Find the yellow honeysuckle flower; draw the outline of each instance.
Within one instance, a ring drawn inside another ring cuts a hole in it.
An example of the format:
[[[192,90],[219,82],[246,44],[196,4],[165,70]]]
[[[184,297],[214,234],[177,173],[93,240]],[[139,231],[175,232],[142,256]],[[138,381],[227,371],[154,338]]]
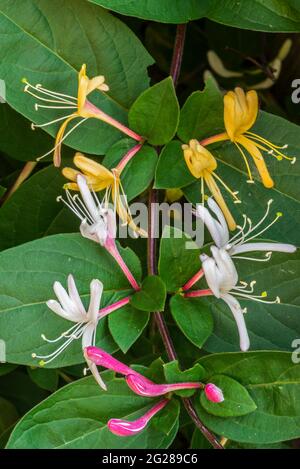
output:
[[[110,196],[115,209],[122,221],[130,227],[134,231],[147,238],[147,233],[136,226],[133,220],[122,185],[120,178],[120,172],[116,169],[110,170],[98,163],[86,157],[77,151],[73,160],[77,169],[68,167],[63,168],[62,174],[71,181],[63,186],[67,190],[80,191],[76,181],[78,174],[83,174],[90,189],[94,190],[96,192],[106,190],[104,198],[104,204],[108,203]]]
[[[41,108],[45,109],[73,110],[70,114],[50,121],[40,125],[32,124],[32,129],[44,127],[63,121],[57,133],[54,147],[48,152],[37,159],[37,161],[54,152],[53,160],[55,166],[59,167],[61,163],[61,146],[63,142],[77,127],[90,118],[94,118],[102,121],[114,127],[138,141],[142,141],[143,138],[92,104],[87,98],[89,94],[96,90],[103,92],[109,91],[109,88],[105,81],[104,75],[100,75],[93,78],[89,79],[86,73],[86,65],[83,64],[78,74],[78,86],[77,97],[57,92],[43,88],[41,84],[32,85],[25,79],[21,80],[25,83],[24,91],[33,96],[44,104],[35,104],[36,111]],[[71,121],[81,118],[66,134],[67,127]]]
[[[291,158],[283,154],[280,150],[286,148],[287,145],[281,146],[277,146],[266,139],[250,131],[256,120],[259,108],[258,103],[258,97],[255,90],[251,90],[245,93],[243,89],[238,87],[233,91],[229,91],[224,97],[224,121],[226,132],[216,135],[201,142],[206,145],[212,143],[227,140],[231,140],[236,146],[240,152],[245,162],[249,178],[247,182],[252,183],[254,182],[248,160],[243,148],[251,155],[265,187],[270,188],[274,186],[274,182],[270,175],[263,156],[261,152],[266,152],[280,160],[285,159],[290,160],[292,164],[296,162],[296,158]]]
[[[226,203],[216,182],[216,178],[221,183],[234,199],[234,203],[241,203],[237,196],[237,192],[233,192],[215,172],[217,166],[217,162],[213,155],[195,139],[191,139],[188,145],[186,144],[182,145],[185,161],[192,175],[197,179],[201,178],[201,188],[202,202],[204,203],[205,198],[204,181],[221,209],[225,217],[230,230],[234,230],[236,226],[235,220],[230,212]]]

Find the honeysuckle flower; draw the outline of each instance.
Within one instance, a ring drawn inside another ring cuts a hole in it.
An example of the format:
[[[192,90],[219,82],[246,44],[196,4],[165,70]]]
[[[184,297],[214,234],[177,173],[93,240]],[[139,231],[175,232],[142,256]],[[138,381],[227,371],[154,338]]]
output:
[[[268,201],[266,210],[262,218],[254,225],[252,220],[244,214],[243,217],[244,221],[243,226],[238,226],[238,232],[230,239],[227,224],[222,212],[219,207],[213,199],[209,197],[208,202],[208,207],[215,216],[213,216],[207,208],[199,204],[195,212],[196,216],[200,217],[203,222],[206,226],[210,233],[216,246],[227,250],[230,255],[236,258],[259,261],[268,261],[274,251],[288,253],[296,252],[296,248],[293,244],[269,242],[251,242],[262,235],[274,224],[282,217],[282,212],[277,212],[275,216],[266,226],[262,226],[270,214],[270,208],[273,202],[272,198]],[[237,255],[254,251],[266,251],[265,258],[256,258],[242,257]]]
[[[107,425],[109,430],[114,434],[118,436],[133,436],[139,433],[145,429],[151,419],[168,404],[169,400],[167,399],[163,399],[157,403],[148,411],[141,417],[133,421],[130,421],[122,419],[110,419]]]
[[[222,141],[229,140],[235,144],[242,156],[246,165],[249,178],[247,182],[254,183],[252,174],[248,160],[243,148],[251,155],[265,187],[270,188],[274,186],[274,182],[270,175],[263,156],[262,151],[275,157],[279,161],[284,159],[288,160],[294,165],[296,158],[292,158],[285,155],[280,150],[287,148],[288,145],[279,146],[272,143],[263,137],[250,131],[256,120],[259,108],[258,103],[258,97],[255,90],[251,90],[245,93],[242,88],[237,87],[234,91],[229,91],[224,97],[224,121],[226,132],[211,137],[201,142],[204,145]]]
[[[230,212],[218,186],[215,180],[218,180],[232,196],[235,203],[241,203],[237,196],[237,192],[233,192],[215,172],[217,165],[216,159],[214,157],[204,146],[200,145],[197,140],[194,139],[189,141],[189,145],[184,144],[182,147],[186,163],[192,175],[197,179],[201,178],[201,188],[202,202],[204,205],[205,196],[204,185],[204,181],[220,207],[227,221],[230,230],[235,230],[236,224]]]
[[[219,57],[215,51],[211,50],[207,51],[207,56],[208,62],[213,71],[219,75],[225,78],[240,77],[244,74],[243,73],[227,69],[224,64],[220,57]]]
[[[224,400],[224,396],[222,390],[214,384],[213,383],[209,383],[205,385],[204,391],[207,399],[212,402],[217,403],[223,402]]]
[[[244,314],[247,310],[242,308],[235,296],[268,304],[280,303],[279,297],[272,301],[266,300],[267,292],[263,292],[259,295],[253,295],[255,281],[251,281],[249,285],[245,282],[238,283],[238,274],[234,264],[230,255],[225,249],[220,249],[215,246],[211,246],[212,258],[205,254],[201,254],[202,266],[209,290],[200,290],[185,294],[184,297],[193,297],[210,295],[214,295],[216,298],[221,299],[228,305],[236,322],[240,338],[240,347],[242,351],[247,351],[250,345],[249,338],[244,318]]]
[[[141,375],[137,374],[126,374],[126,380],[127,384],[133,392],[139,395],[146,397],[155,397],[164,395],[175,391],[187,389],[200,389],[205,386],[201,383],[191,382],[187,382],[167,384],[156,384],[150,382]]]
[[[109,88],[105,81],[104,75],[100,75],[93,78],[89,79],[86,73],[86,65],[83,64],[78,74],[78,88],[77,97],[46,89],[41,84],[31,85],[26,79],[22,79],[26,86],[23,90],[45,104],[35,104],[35,108],[38,112],[39,108],[48,109],[63,110],[67,109],[71,111],[67,116],[60,117],[40,125],[32,124],[32,129],[44,127],[63,121],[57,133],[54,147],[50,151],[38,158],[39,160],[54,152],[53,162],[55,166],[60,166],[61,160],[61,146],[63,142],[77,127],[90,118],[94,118],[102,121],[114,127],[138,141],[142,141],[143,138],[92,104],[87,98],[89,94],[96,90],[103,92],[109,91]],[[69,123],[78,118],[82,119],[66,133]]]
[[[109,170],[102,165],[86,157],[80,153],[76,153],[73,161],[78,170],[67,167],[62,170],[63,175],[72,182],[64,184],[64,188],[68,190],[80,191],[82,194],[82,191],[78,183],[78,175],[83,174],[86,180],[88,186],[91,191],[96,192],[106,190],[102,205],[107,208],[110,197],[115,210],[125,225],[126,223],[135,232],[147,238],[147,233],[136,226],[132,218],[125,193],[121,182],[119,170],[117,169]]]
[[[81,338],[83,351],[87,346],[95,344],[96,332],[97,325],[100,317],[99,314],[100,303],[103,290],[103,284],[97,279],[92,280],[90,287],[90,303],[87,312],[82,302],[75,283],[73,276],[69,274],[68,279],[68,290],[67,292],[60,282],[56,281],[53,286],[54,291],[58,300],[51,299],[46,303],[49,309],[61,317],[76,324],[65,331],[57,338],[53,340],[48,339],[44,334],[42,336],[43,340],[49,343],[64,342],[55,351],[47,355],[39,355],[33,352],[32,357],[40,359],[39,366],[43,366],[51,362],[61,354],[73,341]],[[88,366],[99,385],[104,389],[107,389],[94,363],[84,354]]]
[[[116,233],[116,217],[115,212],[109,207],[107,195],[101,203],[94,191],[89,189],[85,176],[78,174],[76,177],[76,184],[83,200],[76,194],[72,197],[68,189],[66,189],[66,200],[60,195],[57,200],[61,201],[81,220],[80,229],[82,236],[94,241],[98,243],[106,249],[114,258],[120,267],[130,283],[135,290],[139,290],[140,288],[137,282],[120,254],[115,241]]]

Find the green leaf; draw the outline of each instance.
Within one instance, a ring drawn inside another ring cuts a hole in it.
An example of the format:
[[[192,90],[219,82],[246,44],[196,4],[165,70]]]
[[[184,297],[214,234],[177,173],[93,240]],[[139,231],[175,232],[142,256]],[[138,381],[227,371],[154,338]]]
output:
[[[88,0],[94,3],[103,6],[122,14],[155,21],[169,23],[183,23],[206,16],[212,20],[240,28],[250,29],[262,31],[300,31],[300,15],[299,6],[296,0],[285,0],[284,4],[281,0],[256,0],[255,9],[249,0],[242,0],[237,3],[235,1],[219,0],[187,0],[183,1],[165,0],[161,3],[156,0],[139,0],[138,2],[130,0]]]
[[[92,279],[97,278],[104,283],[104,292],[101,303],[101,308],[122,298],[130,293],[128,282],[118,265],[106,251],[96,243],[83,238],[78,234],[65,234],[43,238],[0,253],[0,281],[1,285],[0,306],[0,324],[1,336],[6,342],[7,361],[36,366],[38,361],[30,356],[32,352],[42,355],[52,353],[56,348],[56,344],[46,344],[41,338],[42,333],[51,339],[59,336],[71,326],[70,322],[63,320],[49,310],[45,303],[48,299],[53,298],[53,284],[56,279],[65,285],[69,272],[74,274],[77,287],[85,303],[89,298],[89,286]],[[71,346],[55,360],[48,367],[61,367],[83,362],[81,347],[80,341],[74,341]],[[97,344],[109,352],[113,352],[117,348],[108,331],[106,318],[98,323],[97,334]],[[120,248],[120,252],[138,282],[141,275],[139,260],[131,250]]]
[[[59,378],[57,373],[56,370],[39,368],[28,367],[27,370],[28,373],[33,382],[38,386],[43,389],[53,392],[57,389],[58,383],[58,378]]]
[[[108,318],[108,326],[113,338],[124,354],[129,350],[129,349],[140,336],[147,325],[149,320],[149,314],[144,311],[141,311],[133,307],[129,304],[112,313]]]
[[[280,0],[256,0],[255,7],[247,0],[242,0],[237,3],[235,1],[219,0],[206,0],[209,5],[209,11],[207,15],[211,20],[231,26],[252,30],[276,32],[300,31],[300,10],[298,0],[286,0],[283,2]]]
[[[201,267],[199,258],[200,250],[196,244],[192,240],[190,236],[176,228],[166,226],[163,232],[160,247],[160,254],[158,267],[159,269],[159,274],[166,286],[168,292],[175,292],[183,286]]]
[[[295,254],[273,253],[271,260],[267,262],[259,262],[235,261],[240,279],[249,283],[256,279],[255,294],[259,294],[266,290],[268,294],[268,299],[272,300],[279,296],[281,304],[265,304],[243,299],[239,300],[242,306],[247,308],[248,312],[245,317],[252,350],[285,350],[290,351],[292,342],[300,336],[299,316],[300,312],[299,295],[300,254],[298,250]],[[239,339],[236,324],[231,312],[222,300],[208,298],[203,301],[209,308],[213,315],[215,325],[213,334],[205,344],[205,349],[210,352],[239,351]],[[260,257],[260,253],[253,253],[250,257]]]
[[[174,136],[177,129],[179,118],[179,107],[172,78],[170,77],[156,84],[142,93],[136,100],[130,109],[128,118],[130,127],[141,135],[147,138],[148,142],[154,145],[163,145],[171,140]]]
[[[201,358],[199,362],[207,371],[207,381],[213,380],[214,375],[223,374],[239,382],[245,387],[257,406],[256,410],[244,416],[223,418],[211,415],[198,405],[199,416],[209,429],[232,440],[246,443],[267,444],[298,438],[300,434],[300,365],[294,364],[290,353],[282,352],[248,352],[246,353],[226,353],[211,355]]]
[[[49,393],[37,386],[29,377],[27,373],[20,370],[17,370],[5,376],[0,376],[0,381],[1,395],[12,403],[15,407],[20,415],[22,415],[47,397]]]
[[[0,150],[16,160],[25,161],[35,160],[39,156],[45,153],[53,146],[53,142],[50,136],[42,130],[38,129],[33,132],[29,124],[28,120],[18,113],[7,104],[1,103],[0,110],[0,129],[1,135]],[[67,152],[67,147],[63,151]]]
[[[14,423],[18,420],[19,416],[17,411],[14,405],[10,402],[2,397],[0,397],[0,440],[2,443],[2,439],[7,430],[14,425]]]
[[[198,298],[188,299],[179,294],[172,297],[170,302],[171,312],[176,323],[186,337],[197,347],[201,348],[213,331],[213,319],[208,307]]]
[[[192,368],[182,371],[179,367],[178,360],[173,361],[163,365],[165,377],[167,383],[192,382],[198,382],[202,381],[205,376],[205,369],[197,362]],[[196,389],[189,389],[177,391],[174,393],[183,397],[190,397],[195,393]]]
[[[196,428],[194,431],[191,442],[191,449],[213,449],[212,445],[210,443],[204,436],[199,429]]]
[[[141,286],[141,290],[137,292],[132,296],[131,301],[131,305],[140,310],[145,311],[163,311],[165,303],[166,297],[166,287],[164,283],[159,276],[151,275],[144,279]]]
[[[204,392],[201,393],[200,402],[204,409],[210,414],[220,417],[233,417],[245,415],[254,411],[257,407],[255,403],[248,393],[247,389],[235,380],[225,375],[215,375],[209,380],[223,391],[224,401],[219,403],[215,403],[208,400]]]
[[[163,149],[160,155],[156,171],[155,180],[155,188],[159,189],[174,188],[179,188],[190,184],[196,180],[189,170],[185,162],[184,156],[182,148],[182,143],[176,140],[175,140],[168,143]]]
[[[119,20],[104,10],[82,0],[24,0],[20,9],[17,1],[2,0],[0,10],[0,31],[3,38],[0,56],[0,76],[6,83],[6,100],[12,107],[31,121],[40,124],[51,121],[66,114],[65,110],[41,110],[37,113],[34,108],[35,99],[24,93],[21,80],[24,76],[32,84],[40,83],[48,89],[77,96],[78,71],[85,62],[89,76],[104,75],[110,88],[107,94],[96,91],[91,98],[103,111],[117,119],[126,122],[126,113],[124,107],[129,107],[135,99],[148,85],[147,67],[152,63],[152,59],[134,34]],[[89,153],[102,154],[120,137],[120,133],[107,124],[90,118],[67,139],[67,144],[73,148]],[[55,136],[59,124],[44,128]]]
[[[158,449],[170,446],[177,432],[179,408],[178,402],[172,401],[156,416],[152,420],[145,430],[131,437],[126,438],[118,437],[109,431],[106,424],[110,418],[118,418],[133,420],[144,414],[155,403],[136,395],[129,389],[123,379],[113,378],[112,373],[105,372],[102,376],[108,387],[108,392],[101,390],[92,377],[82,379],[64,387],[51,396],[24,416],[15,428],[8,443],[7,448],[53,448],[91,449],[154,448]],[[160,429],[159,423],[166,415],[169,420],[167,432]]]
[[[156,151],[148,145],[144,145],[134,157],[130,161],[122,171],[121,176],[121,180],[123,188],[129,202],[148,188],[154,176],[156,165],[158,160]],[[102,164],[108,168],[115,168],[122,158],[135,144],[131,139],[122,139],[110,148],[102,162]]]
[[[24,182],[21,186],[8,200],[0,209],[0,229],[1,233],[0,246],[1,250],[9,248],[43,236],[47,235],[49,231],[56,232],[58,218],[62,215],[64,223],[61,231],[77,231],[80,222],[77,218],[70,210],[66,209],[62,203],[58,203],[56,199],[62,192],[62,187],[65,181],[61,174],[61,172],[52,166],[50,166],[41,170],[32,176],[29,180]]]
[[[186,101],[181,111],[179,125],[177,133],[180,139],[187,143],[192,139],[202,140],[209,135],[219,133],[224,130],[223,111],[223,100],[220,91],[213,80],[209,79],[206,83],[203,91],[196,91],[191,94]]]

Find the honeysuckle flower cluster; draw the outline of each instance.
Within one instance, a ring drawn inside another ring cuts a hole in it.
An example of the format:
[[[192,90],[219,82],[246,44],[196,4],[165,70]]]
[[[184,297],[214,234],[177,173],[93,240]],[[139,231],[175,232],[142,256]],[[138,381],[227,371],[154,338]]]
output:
[[[248,261],[265,262],[270,260],[273,252],[294,253],[297,248],[293,245],[285,243],[263,242],[249,242],[264,234],[268,229],[282,217],[282,213],[278,212],[275,216],[267,225],[263,226],[270,213],[270,209],[273,199],[269,200],[265,214],[257,223],[253,224],[251,219],[245,215],[243,226],[238,226],[238,232],[230,239],[225,218],[220,208],[211,197],[208,201],[208,206],[215,216],[215,218],[207,208],[199,205],[194,213],[201,218],[208,230],[215,244],[210,247],[211,256],[204,253],[199,256],[203,267],[183,287],[184,297],[200,297],[212,295],[224,301],[230,309],[236,322],[240,339],[240,347],[242,351],[248,351],[250,342],[244,318],[247,308],[242,308],[237,298],[247,299],[266,304],[273,304],[280,303],[279,296],[272,300],[268,300],[266,290],[259,295],[254,294],[255,278],[249,283],[239,280],[238,273],[233,259],[239,259]],[[209,289],[187,291],[204,276],[208,285]],[[250,252],[265,252],[264,257],[250,257],[241,255]]]
[[[295,159],[285,155],[282,151],[287,145],[280,147],[251,131],[258,115],[258,97],[254,89],[245,93],[240,87],[224,95],[224,122],[225,132],[205,139],[200,142],[194,139],[182,145],[183,157],[191,174],[201,182],[201,202],[193,212],[205,225],[213,241],[209,253],[201,252],[198,272],[183,286],[180,292],[185,298],[199,298],[211,295],[227,304],[237,325],[241,350],[246,352],[251,345],[244,316],[246,309],[239,303],[244,299],[270,304],[280,303],[280,298],[269,299],[265,290],[259,294],[254,293],[255,279],[249,282],[241,281],[235,259],[251,262],[269,262],[273,252],[293,253],[296,249],[292,244],[264,242],[259,239],[267,230],[281,218],[282,213],[278,212],[270,220],[272,200],[268,202],[266,210],[261,219],[255,223],[244,213],[242,226],[237,224],[222,195],[220,187],[229,193],[235,203],[241,203],[237,191],[232,190],[217,173],[217,161],[212,152],[207,149],[210,144],[226,141],[232,142],[239,150],[246,164],[249,184],[254,182],[246,152],[250,154],[265,187],[272,188],[274,183],[262,153],[295,163]],[[53,153],[54,165],[61,166],[61,147],[66,138],[80,125],[90,118],[94,118],[114,127],[136,141],[133,147],[125,153],[116,167],[111,169],[77,152],[74,158],[74,167],[63,167],[62,172],[68,181],[64,186],[65,196],[58,197],[80,220],[80,232],[83,237],[95,242],[109,253],[121,269],[134,293],[140,290],[140,286],[121,255],[116,241],[117,231],[117,216],[138,235],[147,236],[145,232],[134,223],[121,180],[122,171],[141,149],[146,139],[106,114],[87,99],[91,92],[108,93],[109,89],[102,74],[89,80],[84,64],[78,75],[78,86],[77,97],[46,89],[40,84],[32,85],[25,79],[25,91],[39,100],[35,107],[37,111],[41,108],[56,111],[68,109],[70,113],[40,125],[32,124],[32,128],[45,127],[51,124],[61,123],[57,133],[54,148],[38,159]],[[217,405],[226,400],[226,394],[213,383],[194,382],[159,384],[152,381],[96,346],[97,327],[101,319],[127,305],[131,299],[131,295],[100,308],[104,286],[99,279],[91,279],[89,305],[87,309],[81,298],[73,277],[70,273],[67,280],[67,290],[59,281],[55,281],[53,287],[57,299],[51,299],[46,303],[51,312],[74,324],[65,330],[56,338],[49,338],[42,334],[43,345],[56,348],[48,354],[32,353],[32,357],[38,359],[40,366],[45,366],[64,353],[72,342],[80,339],[83,355],[89,369],[102,390],[108,389],[96,367],[101,366],[122,375],[131,391],[138,395],[152,399],[161,398],[151,403],[152,407],[141,417],[132,421],[113,418],[107,424],[110,431],[119,436],[134,435],[145,429],[151,419],[169,403],[176,391],[187,389],[199,390],[205,393],[206,398]],[[175,188],[166,194],[168,200],[176,200],[184,194]],[[205,279],[208,288],[192,289],[200,279]],[[76,119],[80,120],[67,132],[67,126]],[[206,198],[205,185],[213,197]],[[251,256],[246,253],[261,253]],[[229,231],[236,231],[231,237]]]
[[[212,383],[205,384],[198,382],[184,382],[168,384],[156,384],[130,367],[119,361],[103,350],[97,347],[91,346],[85,349],[85,354],[88,358],[94,364],[113,371],[124,376],[128,386],[134,393],[144,397],[154,398],[167,395],[167,398],[164,398],[157,402],[141,417],[132,421],[114,418],[108,421],[107,426],[111,432],[119,436],[132,436],[140,432],[145,429],[151,419],[168,404],[174,391],[189,389],[199,389],[204,390],[207,399],[215,403],[221,403],[224,399],[222,390]]]

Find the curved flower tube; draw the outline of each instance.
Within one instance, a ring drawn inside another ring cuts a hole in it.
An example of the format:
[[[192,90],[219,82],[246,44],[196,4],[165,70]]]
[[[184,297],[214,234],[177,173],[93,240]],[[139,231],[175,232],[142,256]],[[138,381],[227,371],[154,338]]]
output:
[[[205,386],[201,383],[188,382],[169,384],[158,384],[152,383],[146,380],[143,376],[136,374],[126,374],[126,381],[131,390],[137,394],[142,396],[149,397],[155,397],[170,393],[178,390],[189,389],[201,389]]]
[[[144,430],[152,418],[168,404],[169,400],[167,399],[163,399],[156,404],[147,412],[141,417],[133,421],[131,421],[120,419],[110,419],[107,425],[110,431],[114,434],[118,436],[133,436],[139,433]]]

